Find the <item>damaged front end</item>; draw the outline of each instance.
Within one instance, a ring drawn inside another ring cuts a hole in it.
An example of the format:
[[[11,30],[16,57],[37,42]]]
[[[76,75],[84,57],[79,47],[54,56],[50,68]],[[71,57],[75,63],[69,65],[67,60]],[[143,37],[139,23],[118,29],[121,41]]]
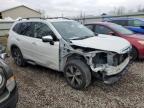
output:
[[[105,51],[92,48],[83,47],[71,44],[70,45],[66,44],[61,44],[61,49],[62,49],[60,54],[62,59],[60,60],[61,64],[60,67],[62,72],[66,63],[69,58],[80,58],[85,59],[86,64],[89,66],[92,73],[92,75],[93,75],[100,79],[104,81],[104,83],[110,84],[115,82],[119,80],[121,76],[124,72],[125,69],[129,63],[130,59],[129,57],[129,53],[131,49],[131,46],[129,46],[120,53],[118,53],[110,51]],[[79,57],[78,56],[79,54]]]
[[[92,72],[93,75],[97,77],[97,78],[102,80],[103,82],[107,84],[111,84],[119,80],[124,73],[126,72],[126,68],[129,63],[130,59],[129,56],[129,52],[131,48],[130,47],[124,52],[120,54],[114,52],[106,51],[97,50],[89,48],[84,48],[80,47],[82,48],[76,46],[72,46],[74,50],[70,51],[72,53],[70,54],[76,53],[82,55],[86,60],[87,64],[90,68]]]
[[[104,82],[108,84],[116,82],[121,76],[124,72],[125,69],[129,63],[129,52],[127,52],[123,54],[119,54],[111,52],[103,51],[99,52],[91,52],[86,55],[87,57],[88,59],[89,57],[88,63],[93,73],[96,77],[101,78]]]

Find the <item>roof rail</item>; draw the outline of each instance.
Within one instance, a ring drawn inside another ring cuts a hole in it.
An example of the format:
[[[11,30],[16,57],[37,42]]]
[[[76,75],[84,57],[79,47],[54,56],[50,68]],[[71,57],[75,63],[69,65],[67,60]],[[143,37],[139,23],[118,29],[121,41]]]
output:
[[[59,18],[71,20],[70,18],[62,17],[49,17],[44,19],[59,19]]]
[[[41,17],[26,17],[28,18],[23,18],[19,19],[19,21],[25,19],[27,20],[32,19],[41,19],[45,20],[45,18]]]
[[[64,17],[51,17],[47,18],[39,17],[28,17],[26,18],[22,18],[17,20],[20,21],[24,19],[28,20],[31,19],[44,19],[42,20],[51,19],[59,19],[59,18],[71,20],[71,19]]]

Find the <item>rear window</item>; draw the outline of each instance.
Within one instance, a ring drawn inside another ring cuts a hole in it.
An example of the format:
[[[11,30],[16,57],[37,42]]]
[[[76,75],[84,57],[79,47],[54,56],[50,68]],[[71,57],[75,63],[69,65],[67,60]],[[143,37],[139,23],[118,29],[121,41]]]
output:
[[[30,22],[21,22],[23,23],[19,23],[14,26],[13,31],[17,33],[18,34],[27,36],[34,37],[34,24]]]
[[[19,31],[20,23],[16,24],[13,28],[13,31],[19,34]]]

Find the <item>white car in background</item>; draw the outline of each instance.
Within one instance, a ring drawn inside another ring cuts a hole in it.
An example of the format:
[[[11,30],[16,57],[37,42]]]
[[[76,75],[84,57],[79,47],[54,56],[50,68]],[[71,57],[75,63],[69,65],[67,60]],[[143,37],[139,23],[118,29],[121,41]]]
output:
[[[49,68],[62,72],[63,72],[67,82],[70,86],[76,89],[82,89],[88,86],[91,82],[92,76],[96,76],[106,83],[112,83],[117,81],[129,63],[129,53],[131,46],[129,42],[121,38],[103,35],[94,36],[96,35],[86,27],[75,21],[67,19],[61,18],[48,19],[38,18],[26,18],[15,22],[10,30],[8,40],[8,46],[10,50],[16,64],[20,66],[24,66],[26,62],[33,64],[37,64]]]

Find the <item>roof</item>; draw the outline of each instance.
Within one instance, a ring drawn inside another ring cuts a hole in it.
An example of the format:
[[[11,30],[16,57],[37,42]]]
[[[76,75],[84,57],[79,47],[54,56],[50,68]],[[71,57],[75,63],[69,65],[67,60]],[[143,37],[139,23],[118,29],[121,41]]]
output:
[[[4,12],[14,9],[21,7],[25,7],[25,8],[29,9],[38,13],[40,13],[40,12],[27,6],[23,5],[19,5],[19,6],[12,7],[7,9],[1,10],[0,11],[0,12]]]
[[[111,20],[140,20],[144,21],[144,18],[138,18],[134,17],[136,18],[130,17],[125,18],[127,17],[121,17],[117,18],[109,18],[103,19],[107,21],[108,19],[108,21]]]
[[[72,20],[64,19],[60,18],[62,19],[47,19],[47,21],[53,22],[57,22],[70,21],[74,21]]]

